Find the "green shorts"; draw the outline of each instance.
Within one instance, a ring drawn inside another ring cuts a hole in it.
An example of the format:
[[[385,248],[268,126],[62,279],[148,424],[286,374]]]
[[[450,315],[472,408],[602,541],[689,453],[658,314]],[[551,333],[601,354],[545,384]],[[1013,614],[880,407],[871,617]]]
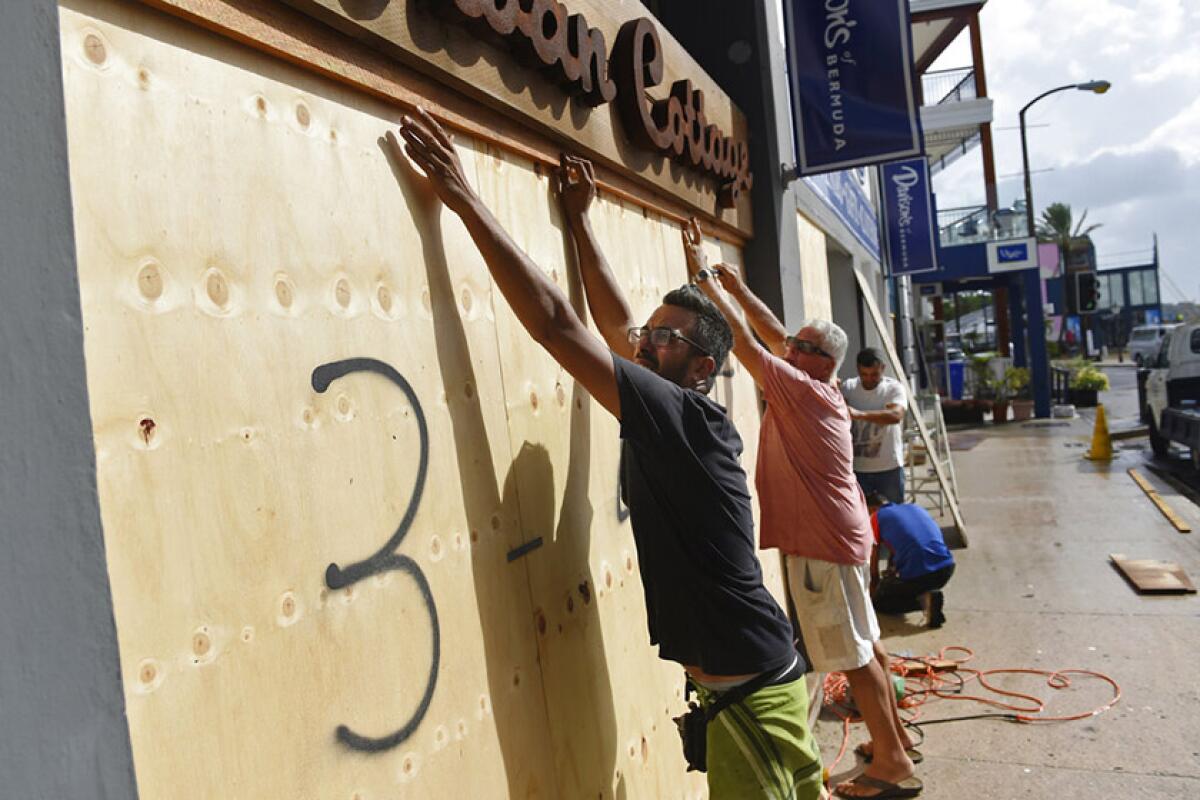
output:
[[[816,800],[822,796],[822,767],[819,748],[808,726],[808,699],[805,679],[801,678],[788,683],[765,687],[726,708],[708,723],[706,732],[707,756],[707,776],[710,800]],[[700,701],[706,708],[717,695],[711,691],[697,686]]]

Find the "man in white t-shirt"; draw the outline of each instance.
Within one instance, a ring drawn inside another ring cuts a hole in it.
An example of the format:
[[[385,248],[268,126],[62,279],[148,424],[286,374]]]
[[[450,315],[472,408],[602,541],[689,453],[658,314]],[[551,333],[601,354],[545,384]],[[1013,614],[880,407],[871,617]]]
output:
[[[904,503],[904,481],[902,429],[907,403],[904,387],[899,381],[884,375],[886,367],[879,352],[872,347],[858,352],[856,359],[858,378],[849,379],[842,384],[842,391],[850,411],[854,451],[854,470],[859,483],[867,496],[876,491],[895,504]]]

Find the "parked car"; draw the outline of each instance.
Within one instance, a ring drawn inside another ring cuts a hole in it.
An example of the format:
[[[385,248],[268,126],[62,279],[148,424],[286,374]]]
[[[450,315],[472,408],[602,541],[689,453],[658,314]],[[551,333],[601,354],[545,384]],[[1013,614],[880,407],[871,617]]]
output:
[[[1167,455],[1171,441],[1189,448],[1194,466],[1200,469],[1200,324],[1179,325],[1164,335],[1158,355],[1145,372],[1142,415],[1149,429],[1150,442],[1156,455]]]
[[[1157,324],[1158,325],[1146,325],[1134,327],[1129,338],[1129,346],[1130,356],[1138,366],[1150,366],[1158,356],[1160,346],[1164,335],[1177,326]]]

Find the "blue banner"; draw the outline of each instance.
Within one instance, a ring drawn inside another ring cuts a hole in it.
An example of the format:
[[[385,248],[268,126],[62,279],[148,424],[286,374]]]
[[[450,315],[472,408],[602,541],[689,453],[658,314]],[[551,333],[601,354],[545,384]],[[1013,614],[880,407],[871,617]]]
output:
[[[807,175],[888,161],[924,154],[919,112],[914,93],[911,30],[908,0],[784,0],[786,41],[797,146],[799,175]]]
[[[886,247],[891,275],[914,274],[937,270],[936,229],[927,160],[923,156],[885,164],[880,169]]]
[[[804,182],[818,195],[876,260],[880,260],[880,247],[878,237],[878,224],[875,210],[870,200],[865,169],[833,172],[805,178]]]

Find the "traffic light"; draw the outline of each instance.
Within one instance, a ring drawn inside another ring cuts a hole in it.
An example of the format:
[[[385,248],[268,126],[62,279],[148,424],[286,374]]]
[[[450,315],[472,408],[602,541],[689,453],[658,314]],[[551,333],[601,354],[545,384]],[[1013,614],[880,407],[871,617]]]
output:
[[[1100,289],[1097,275],[1092,272],[1075,273],[1077,310],[1078,314],[1087,314],[1094,313],[1099,309],[1100,295]]]

